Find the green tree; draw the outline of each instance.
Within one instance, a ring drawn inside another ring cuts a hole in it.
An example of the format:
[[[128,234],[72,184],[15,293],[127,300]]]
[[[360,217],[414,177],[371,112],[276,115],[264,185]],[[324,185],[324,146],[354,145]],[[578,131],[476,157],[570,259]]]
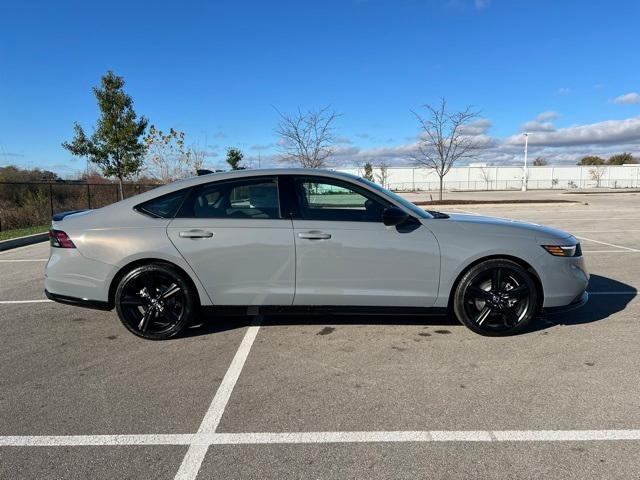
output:
[[[232,147],[227,149],[227,155],[226,162],[228,163],[232,170],[240,170],[245,168],[240,164],[244,157],[244,154],[237,148]]]
[[[596,156],[585,156],[576,164],[579,165],[603,165],[606,163],[605,160],[600,157]]]
[[[372,182],[374,181],[373,167],[371,163],[370,162],[366,162],[363,167],[364,169],[363,178]]]
[[[70,142],[65,142],[61,145],[74,155],[85,157],[97,165],[105,176],[117,178],[119,185],[119,198],[123,199],[123,180],[140,172],[147,147],[142,140],[147,124],[147,119],[143,117],[138,118],[133,108],[132,98],[124,92],[124,79],[109,71],[101,77],[101,85],[92,89],[97,100],[100,114],[93,134],[89,138],[78,123],[74,123],[74,139]]]
[[[634,164],[638,163],[633,157],[631,153],[622,153],[611,156],[606,163],[610,165],[615,165]]]

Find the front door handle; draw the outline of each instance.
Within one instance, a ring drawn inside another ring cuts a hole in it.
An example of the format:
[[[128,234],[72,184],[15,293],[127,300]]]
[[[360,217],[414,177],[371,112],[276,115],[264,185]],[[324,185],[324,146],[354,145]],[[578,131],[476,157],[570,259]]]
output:
[[[317,240],[331,239],[331,234],[326,233],[319,231],[311,231],[307,232],[302,232],[298,233],[298,237],[302,239]]]
[[[195,229],[193,230],[186,231],[182,231],[178,234],[182,238],[209,238],[213,237],[213,233],[209,231]]]

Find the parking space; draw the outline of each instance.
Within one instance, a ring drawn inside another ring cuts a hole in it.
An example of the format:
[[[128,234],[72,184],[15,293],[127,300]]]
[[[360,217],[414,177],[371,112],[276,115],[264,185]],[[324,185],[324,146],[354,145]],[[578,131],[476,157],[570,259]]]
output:
[[[41,244],[0,254],[0,321],[4,337],[0,345],[0,478],[470,478],[636,478],[640,467],[640,304],[638,296],[640,257],[640,195],[563,195],[582,204],[448,207],[441,210],[510,217],[559,227],[580,236],[591,276],[589,305],[572,312],[541,317],[528,333],[508,338],[481,338],[447,317],[363,316],[271,316],[250,327],[251,318],[213,319],[184,338],[163,342],[146,342],[126,332],[112,312],[97,312],[42,301],[42,273],[49,246]]]

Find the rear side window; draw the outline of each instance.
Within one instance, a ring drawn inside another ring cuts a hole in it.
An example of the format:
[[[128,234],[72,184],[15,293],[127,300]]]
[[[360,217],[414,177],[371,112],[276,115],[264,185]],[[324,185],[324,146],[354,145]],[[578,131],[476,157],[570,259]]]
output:
[[[140,212],[157,218],[173,218],[175,215],[183,200],[187,194],[189,189],[185,189],[170,193],[156,198],[136,206],[135,209]]]
[[[277,182],[275,178],[260,178],[258,179],[249,179],[217,182],[194,188],[183,204],[177,216],[183,218],[225,218],[248,219],[280,219],[280,213]]]

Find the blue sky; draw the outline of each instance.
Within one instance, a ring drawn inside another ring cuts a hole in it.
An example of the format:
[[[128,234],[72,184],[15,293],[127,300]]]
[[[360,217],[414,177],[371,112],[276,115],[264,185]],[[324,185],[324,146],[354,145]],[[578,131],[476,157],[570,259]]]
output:
[[[228,146],[240,146],[251,160],[260,153],[265,163],[275,162],[277,151],[274,129],[279,118],[273,107],[286,111],[330,106],[342,114],[336,126],[342,142],[333,161],[337,165],[372,162],[403,163],[419,131],[410,110],[444,96],[453,109],[470,104],[482,110],[483,119],[474,131],[487,146],[475,160],[492,163],[512,163],[521,155],[522,129],[531,131],[532,155],[541,154],[556,163],[568,163],[587,153],[607,154],[626,150],[640,155],[640,38],[637,30],[640,2],[461,0],[375,0],[175,2],[110,2],[71,1],[55,2],[3,2],[0,8],[0,165],[42,166],[67,176],[83,168],[83,162],[72,158],[59,144],[71,136],[74,119],[90,130],[98,114],[91,88],[108,68],[125,78],[137,111],[162,129],[177,128],[186,132],[187,143],[196,143],[209,153],[206,163],[216,167]]]

